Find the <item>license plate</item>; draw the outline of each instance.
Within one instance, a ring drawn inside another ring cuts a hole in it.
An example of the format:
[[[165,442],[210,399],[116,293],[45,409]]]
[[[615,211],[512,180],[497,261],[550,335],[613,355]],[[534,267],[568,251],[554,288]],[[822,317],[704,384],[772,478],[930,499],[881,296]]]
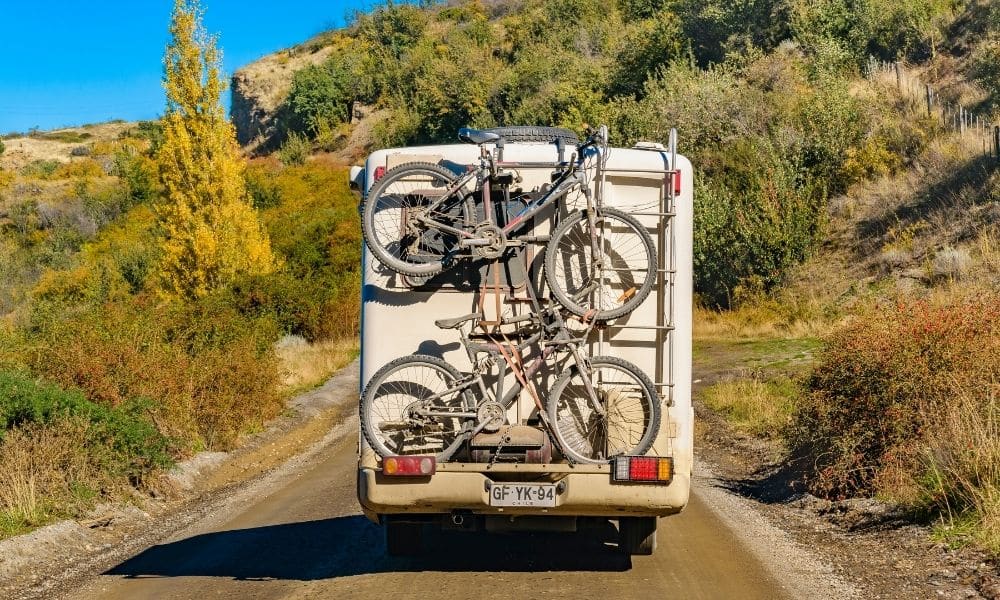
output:
[[[552,484],[492,484],[490,491],[490,506],[505,507],[554,507],[556,503],[556,485]]]

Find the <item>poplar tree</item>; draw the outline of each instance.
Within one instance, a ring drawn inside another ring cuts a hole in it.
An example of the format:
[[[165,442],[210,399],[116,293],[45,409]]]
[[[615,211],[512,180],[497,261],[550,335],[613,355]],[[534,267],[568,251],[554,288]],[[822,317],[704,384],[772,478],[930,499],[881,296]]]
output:
[[[201,21],[201,11],[197,0],[176,0],[169,29],[171,38],[166,48],[164,84],[167,100],[163,124],[163,142],[157,153],[159,175],[165,190],[164,200],[158,208],[159,221],[164,233],[162,261],[159,274],[161,289],[166,295],[193,298],[203,296],[245,274],[265,274],[274,270],[276,261],[269,240],[247,196],[244,175],[245,164],[240,154],[233,126],[227,119],[220,98],[224,85],[220,73],[220,55],[214,38],[206,34]]]

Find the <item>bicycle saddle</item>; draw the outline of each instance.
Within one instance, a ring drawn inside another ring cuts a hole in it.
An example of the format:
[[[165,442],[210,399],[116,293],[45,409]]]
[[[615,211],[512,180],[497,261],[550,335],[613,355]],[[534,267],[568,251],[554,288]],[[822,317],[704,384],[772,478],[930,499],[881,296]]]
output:
[[[480,319],[484,316],[481,312],[477,312],[462,316],[450,319],[442,319],[434,321],[436,326],[443,329],[450,329],[455,328],[468,321],[475,319]]]
[[[497,134],[480,130],[468,128],[461,128],[458,133],[459,139],[464,142],[478,145],[495,142],[501,139],[501,136]]]

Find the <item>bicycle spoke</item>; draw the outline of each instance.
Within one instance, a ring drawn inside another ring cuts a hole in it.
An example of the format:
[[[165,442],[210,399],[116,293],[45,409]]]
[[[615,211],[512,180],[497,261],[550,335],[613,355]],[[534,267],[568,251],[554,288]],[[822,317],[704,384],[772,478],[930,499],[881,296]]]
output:
[[[590,377],[592,386],[599,398],[604,414],[594,409],[584,382],[585,375],[577,371],[553,399],[554,425],[561,443],[565,445],[564,450],[590,461],[602,461],[617,455],[644,451],[644,440],[651,441],[650,432],[658,422],[657,408],[647,386],[632,372],[615,364],[606,363],[595,366]]]
[[[431,363],[416,360],[411,364],[404,363],[381,378],[373,389],[366,390],[366,404],[363,419],[367,420],[367,432],[374,437],[374,441],[390,454],[436,454],[448,447],[461,430],[461,416],[452,417],[437,415],[431,416],[426,413],[454,413],[467,411],[463,390],[456,388],[454,376],[444,369]]]
[[[559,300],[574,312],[581,315],[595,311],[604,319],[625,314],[635,308],[649,294],[655,275],[655,255],[650,237],[634,223],[630,223],[626,218],[608,210],[592,227],[588,218],[578,216],[559,231],[547,250],[547,278]]]

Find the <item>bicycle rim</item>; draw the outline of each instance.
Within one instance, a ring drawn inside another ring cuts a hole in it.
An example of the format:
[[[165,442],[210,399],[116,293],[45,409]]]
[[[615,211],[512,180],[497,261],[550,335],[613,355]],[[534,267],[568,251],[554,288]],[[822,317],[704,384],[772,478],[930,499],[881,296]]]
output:
[[[573,462],[602,463],[618,455],[641,455],[646,453],[652,445],[659,427],[660,409],[648,378],[629,363],[613,358],[591,359],[591,383],[605,412],[601,414],[594,407],[587,392],[581,369],[575,368],[564,374],[554,386],[550,399],[550,420],[563,453]]]
[[[641,224],[629,215],[613,209],[604,209],[595,218],[593,228],[585,212],[574,213],[557,229],[546,251],[546,276],[550,287],[557,300],[573,313],[599,320],[615,319],[629,313],[641,304],[651,291],[656,279],[656,255],[652,240]],[[599,253],[594,252],[595,240]]]
[[[372,379],[364,394],[361,415],[363,432],[370,445],[382,456],[403,455],[436,455],[441,461],[449,457],[442,455],[462,432],[463,418],[441,416],[421,418],[413,414],[413,409],[418,407],[437,412],[460,412],[469,410],[468,391],[454,392],[433,400],[431,398],[454,387],[457,377],[447,366],[426,360],[409,358],[391,363]]]
[[[454,178],[443,169],[434,165],[403,166],[386,174],[381,182],[375,186],[365,204],[363,228],[369,247],[380,261],[392,270],[407,275],[432,275],[442,270],[446,262],[455,254],[459,236],[416,221],[416,215],[423,215],[440,224],[460,229],[465,226],[467,217],[464,198],[457,195],[447,198],[431,212],[426,211],[453,182]]]

